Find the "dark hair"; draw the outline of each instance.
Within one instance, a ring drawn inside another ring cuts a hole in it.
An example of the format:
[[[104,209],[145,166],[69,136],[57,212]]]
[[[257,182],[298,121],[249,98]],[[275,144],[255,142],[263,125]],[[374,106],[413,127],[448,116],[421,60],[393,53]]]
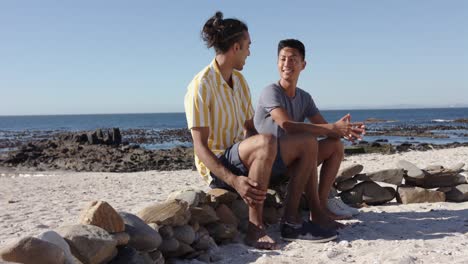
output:
[[[300,41],[296,39],[284,39],[286,40],[281,40],[278,45],[278,57],[279,55],[279,54],[282,49],[287,47],[296,49],[301,54],[303,61],[305,58],[305,48],[304,44]]]
[[[235,19],[223,19],[223,15],[221,11],[217,11],[214,16],[207,20],[207,21],[203,27],[201,34],[203,40],[205,41],[208,48],[214,47],[217,54],[227,52],[231,46],[235,43],[240,41],[244,36],[244,31],[248,31],[247,25],[243,22],[239,20]]]

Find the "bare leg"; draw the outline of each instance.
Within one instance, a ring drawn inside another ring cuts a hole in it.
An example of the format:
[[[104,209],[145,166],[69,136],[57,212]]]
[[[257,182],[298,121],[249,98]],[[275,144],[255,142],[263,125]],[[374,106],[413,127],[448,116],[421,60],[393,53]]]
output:
[[[306,184],[313,170],[317,167],[317,159],[318,143],[315,137],[314,137],[309,134],[294,134],[296,135],[283,137],[280,142],[280,147],[282,158],[288,169],[289,182],[287,196],[285,202],[285,207],[284,220],[293,223],[301,223],[302,219],[298,213],[300,199],[305,189]]]
[[[267,190],[271,173],[272,166],[277,153],[277,148],[276,137],[269,135],[258,135],[245,139],[239,146],[239,155],[243,163],[245,164],[249,171],[248,177],[257,182],[262,190]],[[263,203],[261,204],[256,204],[253,206],[249,206],[249,225],[246,237],[246,243],[257,248],[264,249],[276,249],[277,246],[274,240],[266,234],[265,228],[263,224]]]
[[[319,142],[319,147],[318,164],[322,163],[320,174],[319,194],[319,198],[321,207],[325,209],[329,216],[334,219],[341,219],[341,218],[328,210],[327,205],[328,197],[332,186],[334,182],[344,155],[343,145],[339,139],[333,139],[327,138]]]

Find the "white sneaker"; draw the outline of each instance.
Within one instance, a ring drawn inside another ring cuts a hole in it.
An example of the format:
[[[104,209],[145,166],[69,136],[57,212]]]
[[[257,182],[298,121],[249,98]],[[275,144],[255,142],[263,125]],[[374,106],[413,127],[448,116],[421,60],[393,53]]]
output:
[[[359,210],[358,210],[347,205],[339,198],[335,197],[336,198],[329,198],[327,202],[328,209],[333,213],[340,216],[348,216],[350,217],[359,214]]]

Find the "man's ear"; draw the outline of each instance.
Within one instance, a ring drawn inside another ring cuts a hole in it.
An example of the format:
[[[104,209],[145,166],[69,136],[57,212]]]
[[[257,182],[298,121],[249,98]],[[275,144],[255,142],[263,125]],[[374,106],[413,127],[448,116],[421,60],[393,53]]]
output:
[[[240,45],[237,41],[235,44],[234,42],[233,48],[236,53],[239,49],[240,51]]]
[[[306,66],[307,63],[304,59],[303,63],[302,70],[304,70]]]

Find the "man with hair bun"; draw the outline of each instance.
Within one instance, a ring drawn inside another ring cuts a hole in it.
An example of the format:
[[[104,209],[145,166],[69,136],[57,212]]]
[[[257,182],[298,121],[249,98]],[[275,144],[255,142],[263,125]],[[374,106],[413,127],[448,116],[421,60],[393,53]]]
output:
[[[262,249],[278,249],[277,244],[266,232],[263,222],[263,206],[270,180],[274,181],[285,172],[287,166],[294,162],[297,153],[283,153],[280,148],[280,143],[275,136],[270,134],[257,134],[253,122],[254,111],[252,105],[250,91],[246,81],[240,72],[244,67],[246,59],[250,54],[250,46],[251,42],[247,25],[240,20],[229,18],[224,20],[222,12],[217,12],[214,16],[208,19],[203,27],[201,35],[208,48],[214,48],[216,55],[212,62],[196,75],[188,86],[184,102],[188,127],[191,131],[194,146],[196,167],[200,175],[209,183],[211,188],[221,188],[237,192],[247,204],[249,208],[249,224],[245,240],[247,244]],[[317,241],[328,241],[336,238],[336,230],[314,229],[312,235],[308,223],[295,228],[297,235],[315,236]],[[295,219],[299,205],[299,200],[294,196],[287,199],[285,206],[286,211],[285,219],[291,218]],[[297,185],[297,180],[309,175],[295,177],[289,180]]]

